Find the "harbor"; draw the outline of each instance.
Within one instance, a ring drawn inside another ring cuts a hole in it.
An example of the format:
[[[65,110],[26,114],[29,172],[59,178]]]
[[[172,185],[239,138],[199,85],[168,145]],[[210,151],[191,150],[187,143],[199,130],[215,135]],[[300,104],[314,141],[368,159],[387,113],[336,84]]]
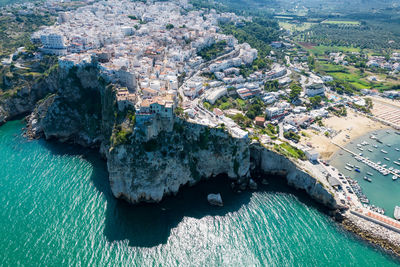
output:
[[[385,215],[394,218],[394,210],[396,206],[400,206],[400,196],[398,193],[400,189],[400,170],[399,160],[400,155],[399,150],[400,144],[399,135],[393,130],[383,130],[371,132],[359,138],[351,140],[345,146],[339,145],[334,142],[331,143],[341,149],[336,154],[329,163],[338,168],[343,175],[357,182],[357,190],[353,190],[356,194],[358,189],[361,189],[362,195],[358,197],[364,207],[368,205],[369,209],[381,215],[383,210]],[[362,147],[363,151],[357,149]]]

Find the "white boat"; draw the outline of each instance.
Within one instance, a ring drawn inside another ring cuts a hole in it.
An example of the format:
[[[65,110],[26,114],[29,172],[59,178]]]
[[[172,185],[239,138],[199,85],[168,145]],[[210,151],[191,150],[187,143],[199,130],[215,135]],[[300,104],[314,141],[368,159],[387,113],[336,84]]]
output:
[[[344,168],[350,171],[352,171],[352,168],[351,168],[347,166]]]
[[[373,174],[371,172],[367,172],[368,175],[372,176]]]
[[[373,152],[373,150],[372,149],[368,149],[369,152]]]
[[[391,144],[387,144],[388,147],[391,147]]]
[[[389,153],[388,152],[382,149],[381,152],[385,154]]]
[[[390,161],[390,158],[386,157],[384,159],[388,161]]]
[[[374,148],[378,148],[378,146],[377,145],[373,145]]]
[[[392,178],[393,181],[395,181],[399,178],[398,177],[397,175],[393,175]]]
[[[396,151],[400,151],[400,149],[399,148],[395,148]]]
[[[377,164],[380,165],[381,163],[382,162],[378,161]]]
[[[398,220],[400,220],[400,207],[399,206],[395,206],[394,213],[394,218]]]
[[[364,151],[364,149],[360,147],[357,148],[361,151]]]
[[[400,162],[396,161],[394,161],[395,164],[400,165]]]
[[[384,168],[386,168],[388,166],[385,164],[381,166]]]

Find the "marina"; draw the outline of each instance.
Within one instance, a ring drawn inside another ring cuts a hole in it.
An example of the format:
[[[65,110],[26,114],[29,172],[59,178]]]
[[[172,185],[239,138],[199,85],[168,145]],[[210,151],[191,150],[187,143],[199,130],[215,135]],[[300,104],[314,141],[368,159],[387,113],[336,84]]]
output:
[[[392,129],[388,135],[386,130],[380,130],[373,133],[369,133],[354,140],[352,144],[348,143],[345,147],[345,150],[339,150],[342,155],[337,154],[331,159],[330,164],[336,167],[343,172],[343,174],[350,177],[358,182],[369,201],[368,205],[384,208],[386,216],[393,217],[395,206],[400,206],[400,194],[397,193],[400,191],[400,158],[399,151],[395,150],[400,146],[398,135]],[[357,143],[364,147],[363,155],[359,154]],[[360,172],[355,172],[355,165],[358,165]],[[365,140],[369,142],[368,146],[363,144]],[[348,164],[354,166],[353,168],[348,169]],[[391,148],[386,145],[391,143]],[[381,152],[383,149],[387,154]],[[385,161],[384,157],[390,159]],[[379,139],[382,143],[375,140]],[[370,182],[367,178],[371,178]],[[370,148],[373,152],[369,151]]]
[[[368,159],[353,152],[348,149],[337,144],[333,142],[332,143],[334,144],[350,154],[356,159],[361,162],[380,172],[381,174],[385,176],[389,174],[391,174],[396,177],[400,177],[400,170],[392,168],[387,169],[385,165],[380,166],[380,162],[376,163]],[[348,167],[354,166],[348,163],[346,165],[346,169],[350,169],[352,168],[347,168]],[[390,161],[391,160],[387,157],[383,158],[388,161]],[[356,168],[355,170],[356,172],[360,172],[360,170]]]

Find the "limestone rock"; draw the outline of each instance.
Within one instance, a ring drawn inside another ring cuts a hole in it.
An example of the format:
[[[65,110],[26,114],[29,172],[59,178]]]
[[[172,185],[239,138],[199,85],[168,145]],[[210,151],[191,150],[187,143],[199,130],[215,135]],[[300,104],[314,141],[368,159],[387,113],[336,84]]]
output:
[[[207,197],[207,199],[210,205],[219,206],[223,206],[223,203],[222,198],[220,194],[220,193],[216,194],[209,194]]]

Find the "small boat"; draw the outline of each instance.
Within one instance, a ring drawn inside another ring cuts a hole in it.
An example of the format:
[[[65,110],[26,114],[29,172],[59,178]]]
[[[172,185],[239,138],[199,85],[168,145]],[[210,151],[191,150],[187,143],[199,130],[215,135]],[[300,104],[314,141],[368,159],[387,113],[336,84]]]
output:
[[[368,149],[369,152],[373,152],[373,150],[372,149]]]
[[[381,166],[384,168],[386,168],[388,166],[385,164]]]
[[[355,166],[349,163],[346,163],[347,166],[351,168],[352,168],[354,167]]]
[[[351,168],[347,166],[344,168],[350,171],[352,171],[352,168]]]
[[[369,182],[372,182],[372,179],[366,176],[365,175],[363,179]]]
[[[388,161],[390,161],[390,158],[386,157],[384,159]]]
[[[393,181],[395,181],[399,178],[398,177],[397,175],[393,175],[392,178]]]
[[[395,164],[400,165],[400,162],[396,161],[394,161]]]
[[[395,206],[394,213],[394,218],[398,220],[400,220],[400,207],[399,206]]]
[[[378,161],[377,164],[380,165],[381,163],[382,162]]]
[[[370,172],[367,172],[368,175],[372,176],[374,175]]]
[[[400,132],[396,131],[395,133],[399,135],[400,135]]]
[[[391,144],[387,144],[388,147],[391,147]]]
[[[360,170],[356,168],[355,171],[359,173],[360,173]]]
[[[360,167],[359,166],[355,166],[355,168],[360,169]]]
[[[396,151],[400,151],[400,149],[399,148],[395,148]]]
[[[361,151],[364,151],[364,149],[360,147],[357,148]]]
[[[378,148],[378,146],[377,145],[373,145],[374,148]]]
[[[381,152],[385,154],[389,153],[388,152],[382,149]]]

